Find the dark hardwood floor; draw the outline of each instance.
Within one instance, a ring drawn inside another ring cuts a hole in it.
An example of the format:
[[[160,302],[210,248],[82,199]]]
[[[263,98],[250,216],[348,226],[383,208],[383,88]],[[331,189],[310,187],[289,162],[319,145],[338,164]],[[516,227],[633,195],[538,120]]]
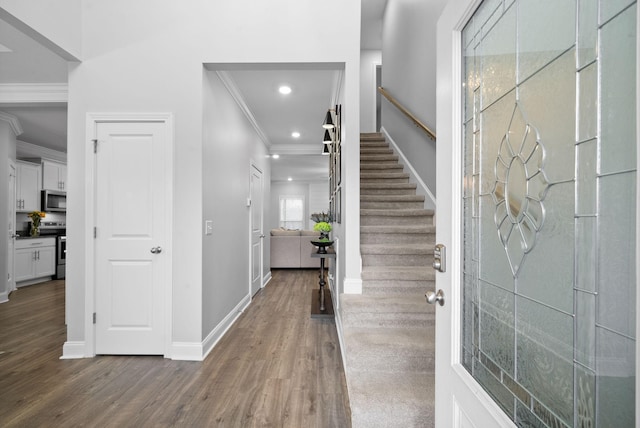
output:
[[[310,319],[310,290],[317,286],[317,270],[274,270],[271,282],[255,296],[253,302],[203,362],[172,361],[159,357],[99,356],[91,359],[59,360],[66,335],[64,320],[64,281],[54,281],[19,289],[11,294],[10,302],[0,305],[0,426],[7,427],[262,427],[350,427],[348,396],[334,321]]]

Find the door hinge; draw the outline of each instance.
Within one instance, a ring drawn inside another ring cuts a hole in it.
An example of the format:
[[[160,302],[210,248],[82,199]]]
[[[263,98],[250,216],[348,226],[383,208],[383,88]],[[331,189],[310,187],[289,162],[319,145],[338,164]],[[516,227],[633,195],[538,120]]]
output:
[[[93,315],[93,324],[96,324],[96,312],[94,312]]]
[[[97,139],[93,139],[92,142],[93,140],[93,147],[94,153],[97,153],[98,141]]]
[[[94,227],[93,231],[93,235],[94,239],[97,238],[97,227]]]

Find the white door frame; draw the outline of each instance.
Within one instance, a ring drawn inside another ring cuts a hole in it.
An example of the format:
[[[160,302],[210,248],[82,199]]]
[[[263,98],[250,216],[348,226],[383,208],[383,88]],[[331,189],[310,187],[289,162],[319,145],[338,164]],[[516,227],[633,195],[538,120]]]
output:
[[[445,296],[445,306],[436,308],[436,411],[435,428],[499,426],[510,427],[515,425],[462,365],[460,356],[461,342],[461,277],[462,255],[461,248],[462,170],[462,87],[462,58],[461,35],[462,30],[482,0],[449,0],[437,24],[437,113],[438,146],[436,163],[443,172],[437,182],[438,202],[436,216],[436,242],[444,244],[448,249],[446,272],[436,274],[436,289],[443,289]],[[447,337],[439,336],[448,329]],[[450,179],[442,179],[449,172]],[[439,330],[437,326],[448,326]]]
[[[93,229],[96,223],[96,167],[93,141],[96,137],[98,124],[102,123],[133,122],[156,122],[163,123],[166,128],[169,141],[165,150],[165,189],[167,190],[165,202],[166,228],[166,236],[167,248],[173,248],[173,198],[174,130],[172,113],[87,113],[86,118],[85,168],[85,252],[84,256],[85,276],[85,356],[90,357],[95,356],[95,326],[93,322],[93,314],[96,308],[95,301],[96,284],[95,277],[95,244]],[[167,270],[169,279],[164,290],[165,312],[165,347],[164,358],[171,358],[172,328],[172,290],[173,264],[171,254],[166,254],[168,266]]]
[[[16,198],[17,172],[16,165],[13,159],[8,159],[8,165],[9,173],[14,179],[9,181],[12,182],[12,188],[7,189],[10,195],[8,211],[9,219],[13,223],[12,231],[10,231],[14,236],[16,233]],[[8,236],[8,245],[7,264],[8,276],[11,280],[6,283],[6,300],[0,299],[0,301],[8,301],[9,294],[16,289],[15,272],[15,259],[14,255],[15,245],[15,237],[11,236]]]

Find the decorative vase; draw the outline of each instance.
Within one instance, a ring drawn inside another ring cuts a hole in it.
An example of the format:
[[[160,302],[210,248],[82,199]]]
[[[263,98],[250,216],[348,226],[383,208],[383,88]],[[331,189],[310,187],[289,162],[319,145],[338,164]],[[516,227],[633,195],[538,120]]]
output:
[[[331,246],[334,242],[329,240],[313,240],[312,239],[311,244],[318,247],[317,254],[327,254],[327,247]]]
[[[30,231],[30,235],[31,237],[35,237],[39,236],[40,232],[39,231],[39,226],[33,225],[32,226]]]

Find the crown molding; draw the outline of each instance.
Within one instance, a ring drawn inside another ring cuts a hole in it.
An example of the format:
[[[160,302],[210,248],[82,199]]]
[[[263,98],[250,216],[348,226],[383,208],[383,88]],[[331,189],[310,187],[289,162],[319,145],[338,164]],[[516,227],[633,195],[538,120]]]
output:
[[[318,144],[319,145],[305,144],[272,144],[269,150],[271,154],[288,155],[320,155],[322,147]]]
[[[20,159],[47,159],[67,163],[67,155],[66,153],[50,149],[19,140],[16,140],[16,157]]]
[[[243,98],[233,79],[226,71],[216,70],[216,73],[247,118],[255,130],[259,137],[268,148],[272,147],[271,141],[269,139],[257,122],[253,114]]]
[[[64,83],[45,83],[37,84],[0,84],[0,103],[7,104],[30,104],[53,103],[68,103],[68,84]]]
[[[23,129],[18,119],[14,116],[8,113],[0,111],[0,120],[9,123],[10,126],[15,136],[21,135],[23,133]]]

